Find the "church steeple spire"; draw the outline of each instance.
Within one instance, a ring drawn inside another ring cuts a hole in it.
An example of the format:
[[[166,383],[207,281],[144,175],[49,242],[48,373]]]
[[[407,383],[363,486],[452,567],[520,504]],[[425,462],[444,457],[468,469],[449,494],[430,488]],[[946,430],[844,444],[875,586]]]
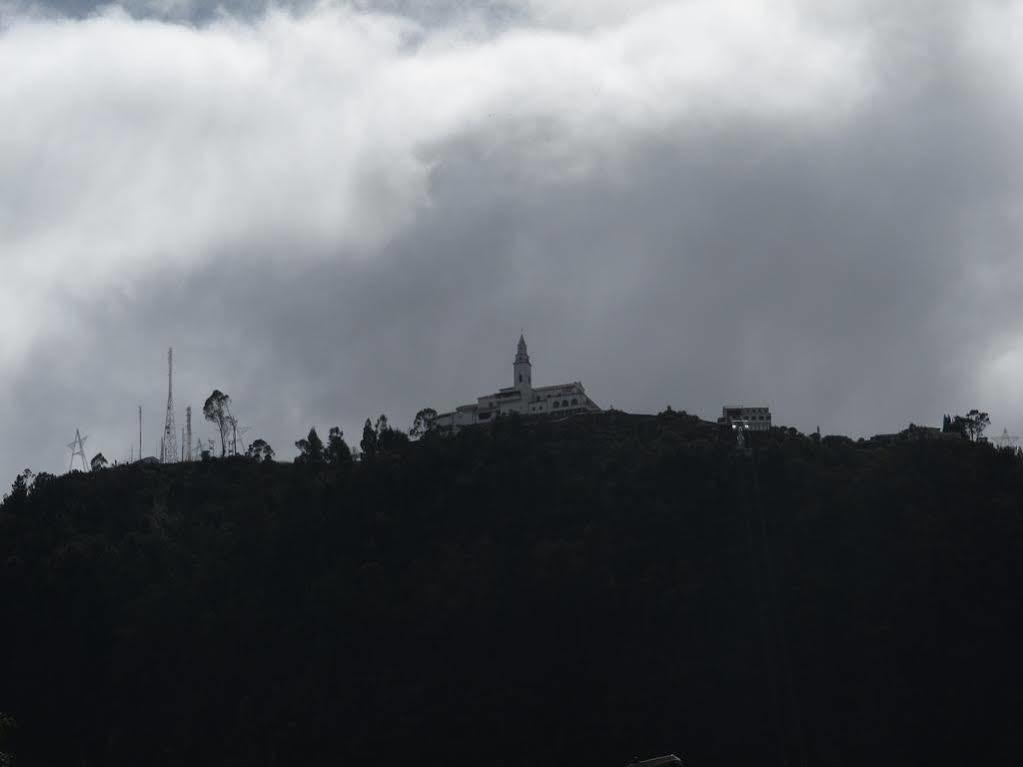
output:
[[[513,367],[514,377],[514,387],[526,392],[531,391],[531,365],[524,336],[520,334],[520,338],[518,342],[517,351]]]
[[[520,338],[518,342],[517,353],[515,359],[515,363],[524,363],[529,364],[530,362],[527,350],[527,346],[524,337],[524,335],[520,334]]]

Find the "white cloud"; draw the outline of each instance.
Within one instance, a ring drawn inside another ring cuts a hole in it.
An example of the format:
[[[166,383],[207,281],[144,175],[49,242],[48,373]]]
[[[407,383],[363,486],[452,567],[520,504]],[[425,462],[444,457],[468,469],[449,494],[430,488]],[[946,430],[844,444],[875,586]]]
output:
[[[0,323],[0,388],[10,393],[0,408],[0,468],[45,467],[80,424],[105,451],[131,438],[136,400],[160,420],[163,347],[173,344],[180,356],[178,392],[194,405],[214,384],[232,392],[264,436],[286,446],[312,423],[342,422],[356,433],[367,413],[449,405],[488,387],[496,340],[525,326],[550,379],[581,376],[600,401],[642,410],[672,403],[710,416],[723,395],[770,400],[782,422],[862,433],[975,405],[1017,423],[1018,339],[1021,153],[1014,132],[1023,106],[1018,49],[1023,3],[975,0],[949,5],[878,0],[621,0],[370,0],[242,19],[212,14],[213,0],[128,0],[133,14],[187,15],[196,25],[132,17],[111,8],[79,21],[0,4]],[[223,0],[245,17],[263,0]],[[44,0],[50,7],[90,0]]]
[[[579,171],[653,135],[661,142],[680,139],[688,124],[730,118],[790,121],[832,116],[856,103],[867,83],[863,40],[814,28],[791,9],[771,13],[765,5],[715,2],[604,4],[600,25],[586,30],[524,26],[483,39],[455,28],[426,30],[398,17],[325,5],[300,16],[277,10],[247,23],[225,17],[202,28],[133,18],[113,8],[81,22],[8,11],[0,37],[0,177],[0,257],[4,273],[1,322],[18,323],[23,331],[0,340],[0,362],[11,364],[56,323],[52,303],[64,292],[84,298],[115,287],[125,289],[155,268],[184,269],[225,254],[241,255],[254,243],[273,242],[284,258],[326,253],[365,257],[414,220],[418,209],[427,204],[433,150],[451,140],[473,136],[501,152],[515,152],[540,181]],[[563,16],[583,6],[562,1]]]

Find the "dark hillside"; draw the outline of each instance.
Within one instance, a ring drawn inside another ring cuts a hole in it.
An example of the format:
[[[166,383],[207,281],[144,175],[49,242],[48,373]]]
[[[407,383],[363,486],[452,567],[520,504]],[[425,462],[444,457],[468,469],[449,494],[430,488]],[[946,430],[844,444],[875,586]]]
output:
[[[508,420],[451,438],[400,443],[357,465],[260,464],[241,459],[166,466],[132,466],[38,480],[29,492],[15,488],[0,508],[0,711],[15,718],[14,765],[322,765],[380,763],[623,766],[630,757],[677,751],[692,765],[1015,764],[1023,752],[1020,635],[1023,535],[1023,465],[1017,455],[962,441],[908,441],[882,445],[837,439],[813,440],[779,428],[759,437],[754,455],[745,455],[716,427],[681,414],[642,417],[608,413],[554,423]]]

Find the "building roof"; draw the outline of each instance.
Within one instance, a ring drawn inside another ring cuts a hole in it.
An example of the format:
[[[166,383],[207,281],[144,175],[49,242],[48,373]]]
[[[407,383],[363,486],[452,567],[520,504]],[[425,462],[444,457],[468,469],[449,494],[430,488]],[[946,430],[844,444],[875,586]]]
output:
[[[577,387],[581,390],[583,387],[579,381],[554,385],[550,385],[538,387],[532,387],[534,391],[549,391],[565,389]]]

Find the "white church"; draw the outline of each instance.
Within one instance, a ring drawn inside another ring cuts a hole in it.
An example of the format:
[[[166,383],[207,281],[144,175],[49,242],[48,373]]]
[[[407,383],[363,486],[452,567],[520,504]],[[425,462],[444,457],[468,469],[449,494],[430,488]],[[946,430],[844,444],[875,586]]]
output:
[[[579,382],[533,388],[531,377],[532,368],[524,337],[520,335],[517,351],[513,365],[513,385],[495,393],[479,397],[476,403],[463,405],[450,412],[438,414],[435,420],[435,426],[447,431],[454,432],[466,426],[490,422],[499,415],[515,412],[524,415],[541,415],[564,416],[585,412],[600,412],[601,408],[586,395],[583,385]]]

